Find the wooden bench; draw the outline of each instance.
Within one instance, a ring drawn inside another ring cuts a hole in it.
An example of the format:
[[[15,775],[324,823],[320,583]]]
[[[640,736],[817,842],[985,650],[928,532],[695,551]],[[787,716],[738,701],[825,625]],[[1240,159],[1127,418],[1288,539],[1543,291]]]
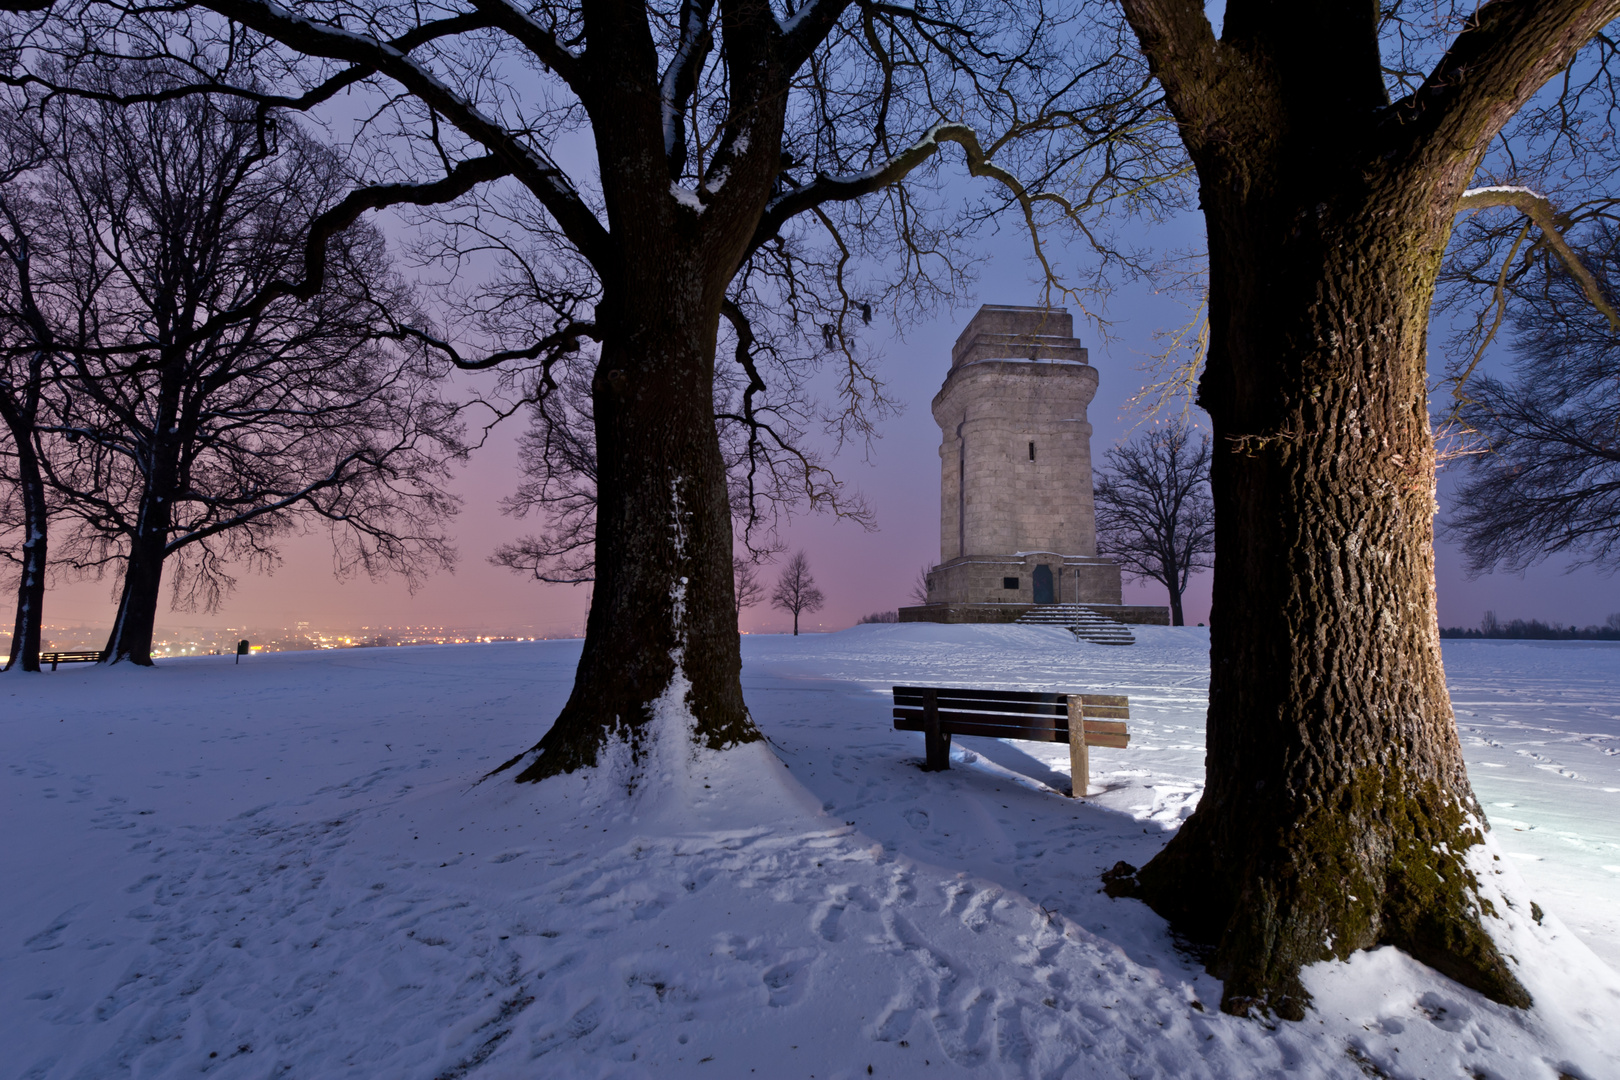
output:
[[[102,659],[103,652],[98,651],[63,651],[41,652],[40,657],[41,663],[49,662],[52,670],[56,670],[58,663],[98,662]]]
[[[926,760],[923,768],[928,771],[949,769],[949,745],[954,734],[1069,743],[1073,797],[1083,797],[1089,788],[1089,746],[1127,748],[1130,739],[1125,721],[1129,719],[1128,698],[1122,695],[1080,694],[894,686],[894,729],[925,733]]]

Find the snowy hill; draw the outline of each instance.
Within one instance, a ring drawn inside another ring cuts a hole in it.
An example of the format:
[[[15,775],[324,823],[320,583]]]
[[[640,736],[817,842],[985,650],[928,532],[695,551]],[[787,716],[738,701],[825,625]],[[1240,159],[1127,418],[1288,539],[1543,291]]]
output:
[[[0,911],[0,1075],[33,1078],[177,1077],[920,1077],[1620,1077],[1620,975],[1620,920],[1620,647],[1577,643],[1447,642],[1446,657],[1470,771],[1509,870],[1495,879],[1515,905],[1497,927],[1538,1005],[1527,1014],[1495,1005],[1388,949],[1306,972],[1317,1007],[1304,1023],[1273,1025],[1219,1014],[1219,987],[1143,905],[1102,896],[1097,875],[1117,860],[1144,863],[1194,806],[1201,788],[1207,639],[1200,629],[1140,628],[1132,649],[1079,644],[1058,628],[870,625],[831,635],[744,638],[744,691],[771,744],[667,763],[660,780],[627,799],[613,766],[533,787],[476,778],[537,737],[568,694],[578,641],[364,650],[170,661],[154,671],[72,669],[0,678],[6,900]],[[891,731],[887,687],[897,682],[1129,693],[1132,748],[1094,751],[1092,799],[1070,801],[1064,748],[960,738],[950,772],[922,774],[920,736]]]

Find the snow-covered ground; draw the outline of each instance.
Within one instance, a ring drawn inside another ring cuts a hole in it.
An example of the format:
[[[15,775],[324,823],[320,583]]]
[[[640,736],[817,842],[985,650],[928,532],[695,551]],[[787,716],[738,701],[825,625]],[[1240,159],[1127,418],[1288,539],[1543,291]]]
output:
[[[276,1077],[1018,1077],[1620,1077],[1620,647],[1569,643],[1448,642],[1446,656],[1471,774],[1505,858],[1481,869],[1506,895],[1493,924],[1538,1004],[1528,1013],[1499,1007],[1386,949],[1306,972],[1317,1006],[1306,1022],[1271,1024],[1218,1013],[1219,988],[1143,905],[1101,895],[1098,873],[1118,860],[1144,863],[1195,805],[1201,786],[1207,639],[1199,629],[1142,628],[1132,649],[1086,645],[1049,628],[885,626],[815,636],[744,638],[744,690],[772,745],[662,762],[657,779],[628,799],[612,767],[531,787],[476,778],[536,737],[567,696],[578,642],[383,649],[168,661],[155,671],[71,669],[0,679],[4,883],[0,933],[0,1077]],[[961,738],[949,773],[920,772],[921,736],[891,731],[887,688],[896,682],[1127,692],[1132,700],[1132,748],[1094,751],[1092,799],[1070,801],[1064,749]]]

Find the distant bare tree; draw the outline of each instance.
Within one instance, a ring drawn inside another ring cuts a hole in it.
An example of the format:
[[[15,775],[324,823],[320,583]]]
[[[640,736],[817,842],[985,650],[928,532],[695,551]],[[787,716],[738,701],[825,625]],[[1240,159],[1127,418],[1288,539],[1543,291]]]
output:
[[[929,603],[929,576],[932,566],[927,563],[919,568],[908,595],[910,600],[916,605],[925,605]]]
[[[1610,573],[1620,568],[1620,333],[1587,301],[1585,290],[1560,265],[1547,270],[1549,280],[1512,307],[1516,338],[1513,382],[1478,376],[1467,388],[1458,416],[1477,436],[1486,452],[1468,457],[1468,479],[1455,490],[1453,512],[1443,527],[1444,534],[1461,543],[1469,574],[1478,575],[1499,567],[1516,572],[1553,555],[1567,555],[1572,566],[1591,565]],[[1616,296],[1620,277],[1620,228],[1607,223],[1595,229],[1585,259],[1605,296]]]
[[[1182,598],[1192,572],[1211,566],[1214,549],[1214,514],[1209,492],[1210,444],[1206,435],[1193,447],[1189,426],[1177,424],[1150,430],[1144,436],[1106,452],[1107,469],[1096,476],[1095,497],[1099,550],[1115,559],[1128,575],[1163,583],[1169,594],[1172,625],[1184,625]]]
[[[742,610],[759,602],[765,595],[764,585],[758,580],[756,564],[750,560],[733,555],[734,595],[739,618]]]
[[[519,441],[519,464],[524,478],[515,494],[502,500],[502,511],[519,519],[536,513],[546,519],[550,529],[500,546],[488,561],[548,583],[577,584],[594,581],[595,569],[597,463],[589,376],[582,368],[570,369],[551,386],[540,385],[531,390],[530,426]]]
[[[773,607],[792,613],[794,620],[794,636],[799,634],[799,618],[801,613],[818,611],[824,604],[824,595],[815,584],[805,552],[801,549],[790,560],[784,569],[771,598]]]
[[[878,624],[895,624],[899,622],[898,612],[894,609],[872,613],[864,616],[857,620],[857,625]]]

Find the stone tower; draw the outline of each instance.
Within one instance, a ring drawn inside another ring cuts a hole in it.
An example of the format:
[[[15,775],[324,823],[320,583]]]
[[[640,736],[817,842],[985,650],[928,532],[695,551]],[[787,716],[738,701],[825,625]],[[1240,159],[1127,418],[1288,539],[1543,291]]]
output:
[[[1076,603],[1116,606],[1121,602],[1121,574],[1115,562],[1097,556],[1088,414],[1099,376],[1073,332],[1073,318],[1062,309],[986,305],[974,316],[953,346],[951,368],[931,408],[941,431],[941,562],[928,574],[928,607],[907,609],[910,618],[949,621],[996,621],[1013,618],[1033,604]]]

